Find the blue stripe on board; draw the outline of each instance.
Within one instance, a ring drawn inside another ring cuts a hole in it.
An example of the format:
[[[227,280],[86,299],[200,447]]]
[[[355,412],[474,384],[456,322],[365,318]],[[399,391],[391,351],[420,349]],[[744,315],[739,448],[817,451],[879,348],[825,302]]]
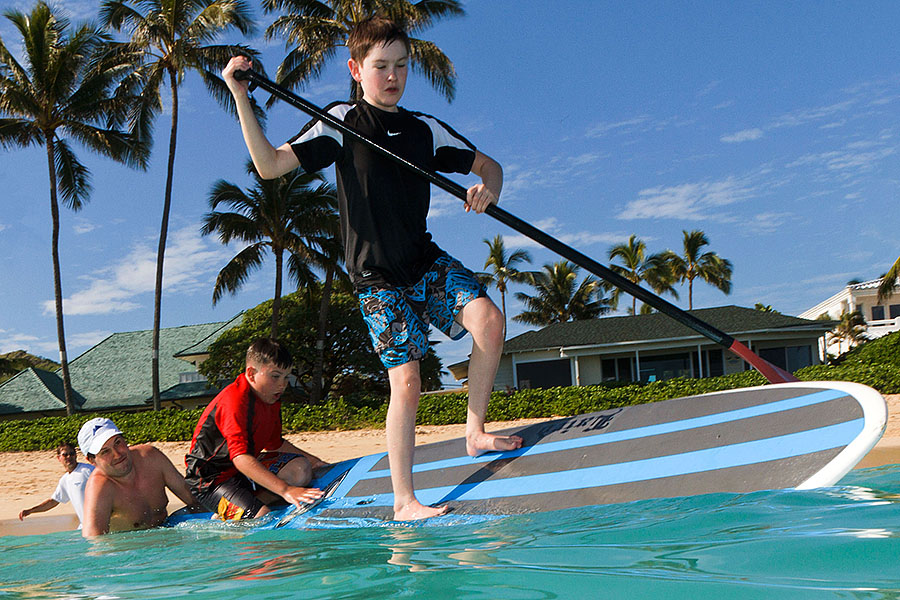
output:
[[[344,479],[335,490],[331,497],[338,498],[344,496],[358,483],[377,462],[387,455],[386,451],[360,458]]]
[[[618,432],[603,433],[571,439],[528,446],[514,451],[488,453],[475,458],[465,456],[445,459],[414,465],[413,473],[443,469],[476,463],[488,463],[499,459],[510,458],[526,455],[536,455],[642,438],[676,432],[761,416],[822,403],[846,396],[847,393],[839,390],[830,389],[775,402],[699,417],[636,428]],[[363,475],[358,479],[362,480],[389,476],[389,469],[379,469]]]
[[[607,486],[724,469],[784,459],[827,450],[847,445],[862,431],[865,421],[861,418],[852,421],[787,435],[667,456],[580,469],[487,481],[469,484],[417,490],[417,495],[423,504],[433,504],[454,500],[467,501],[520,496]],[[392,506],[393,500],[391,493],[367,497],[367,506]],[[351,508],[357,505],[360,497],[335,498],[330,508]]]

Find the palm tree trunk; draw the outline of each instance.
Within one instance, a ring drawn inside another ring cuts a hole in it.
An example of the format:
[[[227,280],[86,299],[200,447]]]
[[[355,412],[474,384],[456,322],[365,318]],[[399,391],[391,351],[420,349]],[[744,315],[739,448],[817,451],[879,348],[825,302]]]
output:
[[[272,307],[271,338],[277,338],[278,332],[278,326],[280,313],[281,295],[282,289],[283,249],[273,248],[276,263],[275,286],[275,290]]]
[[[501,290],[501,302],[503,318],[503,339],[505,343],[507,334],[507,317],[505,297],[505,291]]]
[[[329,267],[326,270],[326,276],[322,290],[316,346],[316,358],[313,371],[312,382],[311,399],[312,403],[318,403],[324,396],[323,374],[324,372],[324,356],[325,342],[327,338],[328,315],[330,304],[330,300],[333,284],[334,272],[333,268]]]
[[[161,316],[161,304],[163,280],[163,269],[173,182],[177,131],[178,109],[177,79],[174,70],[169,70],[170,84],[172,92],[172,120],[170,134],[169,150],[163,212],[161,224],[157,260],[154,305],[154,318],[152,336],[152,354],[151,361],[153,410],[160,410],[161,406],[160,393],[159,357]]]
[[[61,273],[58,250],[60,221],[57,194],[57,179],[54,156],[54,144],[52,134],[45,134],[50,182],[50,198],[52,222],[52,235],[51,248],[54,283],[54,289],[58,342],[63,383],[65,405],[67,416],[74,415],[74,403],[67,358],[64,329],[62,292],[61,287]]]

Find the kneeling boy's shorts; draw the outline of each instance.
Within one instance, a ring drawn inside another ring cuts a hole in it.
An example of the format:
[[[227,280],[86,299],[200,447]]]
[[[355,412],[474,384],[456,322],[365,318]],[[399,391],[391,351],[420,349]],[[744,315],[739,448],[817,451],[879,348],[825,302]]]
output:
[[[429,325],[433,325],[454,340],[462,338],[467,332],[455,318],[470,301],[486,296],[486,290],[471,271],[449,255],[442,254],[418,283],[404,288],[375,286],[363,289],[358,294],[362,313],[368,327],[373,347],[387,369],[421,359],[427,351]]]
[[[197,499],[203,507],[217,514],[220,519],[225,520],[253,519],[265,504],[256,497],[256,485],[243,474],[239,474],[214,487]],[[277,475],[282,468],[293,459],[303,456],[301,454],[289,453],[271,452],[262,454],[258,459],[270,472]]]

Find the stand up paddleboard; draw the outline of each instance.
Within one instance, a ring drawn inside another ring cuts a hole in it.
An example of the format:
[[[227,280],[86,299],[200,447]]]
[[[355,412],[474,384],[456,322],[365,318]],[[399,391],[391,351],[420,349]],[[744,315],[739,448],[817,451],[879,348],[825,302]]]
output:
[[[470,457],[466,454],[464,438],[416,447],[413,471],[417,497],[425,504],[447,504],[455,515],[504,515],[666,497],[688,496],[720,492],[739,493],[782,488],[804,489],[833,485],[857,464],[882,436],[887,417],[886,403],[877,391],[862,385],[843,382],[798,382],[732,390],[598,412],[505,430],[523,437],[524,445],[520,450]],[[310,485],[327,490],[327,497],[309,509],[283,509],[274,526],[304,527],[311,517],[391,520],[393,500],[386,452],[337,463],[318,475]]]

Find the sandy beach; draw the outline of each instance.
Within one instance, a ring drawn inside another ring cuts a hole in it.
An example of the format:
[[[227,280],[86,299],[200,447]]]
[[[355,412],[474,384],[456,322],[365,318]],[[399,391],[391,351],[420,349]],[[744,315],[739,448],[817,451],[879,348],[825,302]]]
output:
[[[49,498],[56,486],[62,470],[52,451],[0,453],[0,535],[38,534],[76,528],[78,523],[70,504],[62,504],[48,512],[32,515],[20,522],[17,516],[22,509],[34,506]],[[384,429],[362,430],[296,433],[285,436],[291,442],[325,460],[333,462],[387,450]],[[885,396],[888,404],[888,423],[884,436],[868,455],[859,463],[858,468],[900,463],[900,395]],[[461,437],[466,426],[459,425],[417,427],[417,445]],[[153,444],[164,452],[183,473],[183,460],[189,442],[163,442]],[[497,430],[516,425],[524,425],[540,421],[536,419],[511,422],[497,422],[488,424],[488,430]],[[182,503],[170,495],[169,511],[180,508]]]

